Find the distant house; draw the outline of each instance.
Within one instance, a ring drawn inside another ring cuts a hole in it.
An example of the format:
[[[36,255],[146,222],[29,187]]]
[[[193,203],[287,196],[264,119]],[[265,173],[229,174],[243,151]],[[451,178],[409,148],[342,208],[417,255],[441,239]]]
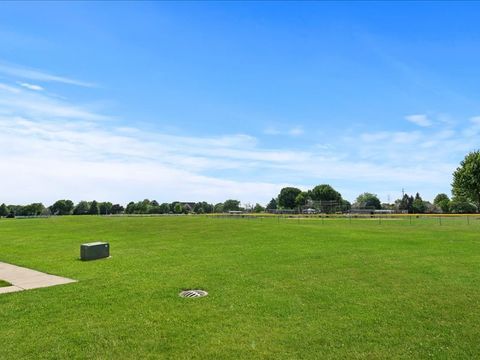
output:
[[[195,202],[179,202],[179,204],[181,204],[183,208],[189,212],[193,212],[194,208],[196,204]]]

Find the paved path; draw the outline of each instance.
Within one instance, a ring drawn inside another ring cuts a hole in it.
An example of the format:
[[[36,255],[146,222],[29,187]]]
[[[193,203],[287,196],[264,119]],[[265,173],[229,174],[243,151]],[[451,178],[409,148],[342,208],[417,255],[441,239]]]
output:
[[[22,267],[0,262],[0,279],[8,282],[12,284],[12,286],[0,287],[0,294],[46,287],[76,282],[76,280],[74,280],[58,276],[48,274]]]

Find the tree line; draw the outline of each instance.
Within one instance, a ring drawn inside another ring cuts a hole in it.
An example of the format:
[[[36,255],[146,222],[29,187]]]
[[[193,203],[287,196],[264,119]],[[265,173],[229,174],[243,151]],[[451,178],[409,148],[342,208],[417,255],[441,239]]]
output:
[[[366,192],[359,195],[353,204],[343,198],[341,194],[329,184],[318,185],[307,191],[303,191],[295,187],[286,187],[264,207],[258,203],[254,205],[246,204],[242,207],[239,200],[229,199],[222,203],[212,204],[204,201],[200,202],[184,202],[160,203],[155,200],[146,199],[138,202],[131,202],[124,206],[109,202],[81,201],[76,204],[72,201],[67,199],[59,200],[47,207],[40,203],[34,203],[26,205],[0,205],[0,217],[51,215],[100,215],[123,214],[179,214],[194,213],[198,214],[219,213],[234,211],[242,211],[255,212],[287,210],[294,211],[304,211],[312,208],[316,211],[324,213],[337,212],[344,212],[354,209],[391,210],[412,213],[476,213],[480,208],[480,151],[476,150],[467,154],[453,174],[452,189],[452,198],[442,192],[434,198],[433,203],[423,200],[419,193],[412,195],[404,194],[392,204],[381,203],[376,194]]]
[[[265,208],[268,210],[298,210],[307,207],[315,206],[317,211],[324,212],[348,211],[351,207],[351,203],[342,198],[341,194],[328,184],[316,185],[312,190],[303,191],[295,187],[288,187],[282,188],[280,192],[276,198],[272,198]]]
[[[382,203],[376,194],[366,192],[359,195],[353,204],[342,198],[341,194],[334,189],[329,184],[324,184],[307,191],[302,191],[298,188],[288,187],[282,189],[276,198],[273,198],[266,207],[267,210],[290,210],[300,212],[305,212],[305,209],[312,209],[322,213],[326,213],[343,212],[361,210],[384,210],[414,214],[425,213],[474,213],[478,211],[478,207],[474,202],[464,195],[455,195],[450,199],[447,194],[441,193],[434,198],[433,203],[423,200],[421,196],[418,192],[414,195],[404,194],[401,198],[394,201],[394,203]]]
[[[447,194],[441,193],[434,198],[433,203],[423,200],[418,191],[415,195],[403,194],[402,198],[396,200],[390,204],[381,202],[376,194],[366,192],[358,196],[353,204],[342,198],[341,194],[328,184],[317,185],[311,190],[303,191],[294,187],[286,187],[281,190],[277,197],[272,199],[266,207],[269,210],[291,210],[304,211],[312,207],[316,210],[323,213],[334,212],[343,212],[354,209],[387,210],[411,213],[476,213],[480,208],[480,151],[469,152],[453,174],[452,191],[451,199]]]
[[[200,202],[181,202],[177,201],[170,203],[159,203],[158,201],[146,199],[142,201],[134,202],[129,202],[125,207],[119,204],[114,204],[110,202],[85,201],[81,201],[76,204],[72,201],[67,199],[62,199],[47,207],[40,203],[34,203],[26,205],[7,205],[4,203],[0,205],[0,217],[65,215],[105,215],[128,214],[184,214],[193,213],[197,214],[220,213],[231,211],[244,211],[261,212],[266,209],[258,203],[253,206],[247,204],[242,207],[239,200],[229,199],[222,203],[212,204],[204,201]]]

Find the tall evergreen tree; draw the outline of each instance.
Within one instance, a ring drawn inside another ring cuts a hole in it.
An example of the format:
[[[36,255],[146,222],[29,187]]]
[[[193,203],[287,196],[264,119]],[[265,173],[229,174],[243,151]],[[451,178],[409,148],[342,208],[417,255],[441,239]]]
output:
[[[277,208],[277,202],[275,198],[272,198],[268,204],[267,203],[266,209],[269,210],[276,210]]]

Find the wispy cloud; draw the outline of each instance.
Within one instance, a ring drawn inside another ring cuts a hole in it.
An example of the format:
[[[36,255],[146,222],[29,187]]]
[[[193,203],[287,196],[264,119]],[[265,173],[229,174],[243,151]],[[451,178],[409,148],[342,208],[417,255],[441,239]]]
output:
[[[296,137],[304,134],[304,130],[303,127],[299,126],[295,126],[288,128],[282,127],[280,128],[276,126],[268,126],[268,127],[264,129],[264,134],[269,135],[276,135],[291,136]]]
[[[476,125],[480,125],[480,116],[473,116],[475,117],[470,118],[470,122],[476,126]]]
[[[255,201],[266,202],[284,186],[293,185],[306,188],[319,183],[329,182],[340,190],[346,198],[352,199],[362,191],[376,192],[385,199],[387,195],[396,196],[403,186],[413,192],[419,191],[428,198],[434,196],[434,191],[448,191],[452,171],[465,152],[477,146],[480,132],[480,117],[472,117],[464,129],[434,125],[411,131],[389,131],[365,132],[349,137],[332,138],[320,144],[298,148],[264,147],[261,136],[241,133],[216,136],[174,135],[160,131],[147,131],[131,125],[126,125],[86,106],[59,99],[43,91],[31,91],[20,85],[0,84],[0,141],[3,150],[0,172],[8,175],[0,177],[0,188],[9,188],[0,201],[19,202],[43,201],[49,202],[59,198],[110,200],[123,202],[148,197],[162,201],[185,200],[221,201],[229,197],[236,197],[243,201]],[[304,132],[299,126],[270,130],[274,135],[297,136]]]
[[[91,83],[82,81],[68,77],[61,76],[55,75],[45,72],[39,70],[22,67],[17,66],[3,63],[0,63],[0,73],[19,78],[37,81],[50,82],[56,82],[84,87],[94,87],[95,85]]]
[[[33,92],[24,90],[22,88],[0,83],[0,114],[4,115],[19,116],[36,119],[67,119],[90,120],[106,120],[110,117],[93,112],[85,106],[80,106],[69,103],[52,96],[37,91]]]
[[[281,133],[281,131],[277,129],[278,128],[272,126],[268,126],[268,127],[264,129],[264,134],[269,135],[280,135]]]
[[[50,200],[59,197],[111,199],[121,201],[147,197],[170,201],[181,199],[220,201],[225,198],[235,196],[245,201],[266,201],[287,184],[314,184],[327,181],[336,184],[352,178],[359,184],[389,183],[400,189],[402,185],[415,183],[418,187],[438,185],[448,181],[445,175],[452,171],[437,157],[421,163],[412,158],[410,163],[405,163],[405,142],[388,140],[399,138],[412,138],[412,134],[382,133],[385,142],[373,142],[363,135],[352,147],[347,141],[342,144],[343,150],[334,154],[330,146],[315,147],[308,151],[271,149],[260,147],[256,138],[242,134],[213,137],[180,136],[121,127],[106,127],[104,123],[74,119],[48,121],[11,115],[0,117],[0,141],[5,149],[0,169],[4,173],[13,174],[7,178],[0,179],[0,185],[8,186],[14,177],[19,192],[11,191],[10,196],[21,196],[27,201],[32,198],[44,199],[46,193]],[[353,187],[343,195],[352,197],[356,195],[357,188]],[[424,136],[414,132],[417,142]],[[378,153],[389,162],[379,161]],[[29,182],[32,177],[36,179],[34,187]],[[438,137],[439,142],[444,135]]]
[[[18,84],[21,86],[30,90],[37,91],[42,91],[45,89],[42,86],[34,84],[32,84],[24,82],[19,82]]]
[[[299,126],[297,126],[292,128],[288,130],[289,135],[294,136],[298,136],[303,134],[304,132],[303,128]]]
[[[469,118],[470,122],[469,126],[465,127],[462,132],[465,137],[472,137],[477,136],[480,132],[480,116],[476,116]]]
[[[0,91],[8,92],[12,94],[16,94],[21,92],[21,90],[19,88],[12,86],[6,84],[0,83]]]
[[[413,115],[409,115],[405,117],[406,120],[416,125],[423,127],[428,127],[432,125],[432,121],[426,116],[428,115],[420,114],[415,114]]]

